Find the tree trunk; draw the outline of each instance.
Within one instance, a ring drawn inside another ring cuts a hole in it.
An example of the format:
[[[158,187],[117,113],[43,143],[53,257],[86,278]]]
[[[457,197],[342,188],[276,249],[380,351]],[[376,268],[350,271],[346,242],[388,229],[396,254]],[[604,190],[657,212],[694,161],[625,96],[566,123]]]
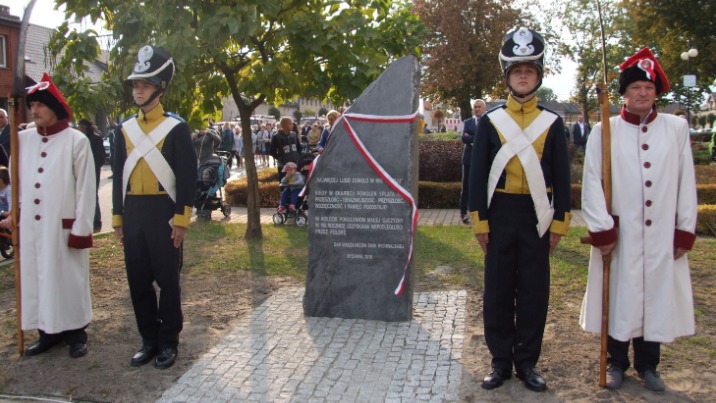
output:
[[[247,179],[247,198],[246,202],[247,208],[247,227],[245,237],[248,240],[253,240],[262,239],[263,237],[260,221],[260,199],[259,194],[258,177],[254,157],[252,141],[252,133],[250,119],[252,110],[250,106],[246,105],[241,98],[238,92],[233,92],[234,99],[239,109],[242,132],[242,137],[245,161],[245,167]]]

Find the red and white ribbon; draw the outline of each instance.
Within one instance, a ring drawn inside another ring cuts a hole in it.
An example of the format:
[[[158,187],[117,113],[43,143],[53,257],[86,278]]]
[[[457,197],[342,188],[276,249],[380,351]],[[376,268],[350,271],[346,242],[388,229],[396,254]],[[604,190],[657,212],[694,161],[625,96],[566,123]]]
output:
[[[380,123],[406,123],[411,122],[417,119],[419,115],[417,111],[411,115],[395,116],[387,116],[356,114],[347,113],[343,115],[343,123],[351,139],[362,155],[372,168],[390,188],[401,196],[406,201],[410,204],[412,211],[412,221],[411,225],[409,249],[403,274],[399,283],[394,292],[397,295],[401,295],[404,290],[405,281],[409,264],[412,258],[414,241],[418,220],[418,210],[414,199],[410,192],[404,188],[389,174],[388,174],[367,149],[351,125],[349,120],[355,120]]]
[[[404,188],[389,174],[388,174],[367,149],[349,122],[351,120],[380,123],[408,123],[417,120],[419,116],[419,112],[417,111],[410,115],[399,115],[389,116],[358,114],[347,112],[340,116],[331,128],[329,134],[329,140],[336,126],[342,121],[352,141],[372,168],[390,188],[397,193],[410,204],[412,212],[412,218],[409,247],[403,274],[399,283],[394,292],[395,295],[401,295],[404,290],[405,281],[409,264],[412,258],[415,234],[418,221],[418,210],[413,196]],[[305,185],[300,195],[304,195],[313,176],[314,169],[318,165],[320,154],[313,162]]]

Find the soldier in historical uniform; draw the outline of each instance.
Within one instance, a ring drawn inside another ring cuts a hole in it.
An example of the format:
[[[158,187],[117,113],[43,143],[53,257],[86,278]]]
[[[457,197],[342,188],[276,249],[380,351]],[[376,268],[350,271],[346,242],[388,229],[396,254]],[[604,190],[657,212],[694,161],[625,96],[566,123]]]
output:
[[[546,383],[535,368],[540,355],[549,297],[550,272],[549,255],[567,232],[570,220],[570,169],[563,121],[558,115],[540,106],[534,94],[541,85],[543,74],[544,42],[540,34],[528,28],[520,28],[505,35],[500,53],[500,63],[510,94],[506,103],[488,112],[480,119],[472,155],[469,190],[469,206],[474,232],[485,255],[484,317],[485,339],[492,356],[492,371],[483,381],[482,386],[488,390],[498,387],[511,376],[513,365],[517,375],[531,391],[545,391]]]
[[[694,245],[697,211],[697,198],[694,169],[687,121],[679,117],[656,112],[655,98],[669,91],[669,81],[649,48],[644,48],[620,65],[619,93],[625,98],[621,114],[610,119],[611,139],[612,200],[610,216],[602,187],[602,123],[595,125],[586,151],[583,178],[582,208],[592,243],[587,291],[583,302],[580,324],[588,332],[600,332],[602,312],[602,254],[611,253],[610,277],[607,388],[619,388],[623,383],[624,373],[631,365],[628,357],[629,343],[633,344],[635,369],[648,390],[663,391],[665,386],[657,370],[660,359],[660,344],[695,332],[693,301],[687,252]]]
[[[142,347],[131,359],[131,366],[142,366],[156,357],[154,364],[155,368],[164,369],[174,364],[178,351],[179,334],[183,326],[179,278],[181,245],[189,225],[196,180],[196,157],[187,123],[176,115],[165,112],[160,100],[172,79],[175,69],[173,58],[159,48],[147,45],[139,50],[137,63],[127,81],[132,87],[134,101],[139,107],[139,113],[123,122],[115,131],[113,194],[113,225],[117,238],[123,241],[128,282],[139,332],[142,338]],[[159,297],[155,292],[154,281],[160,289]]]
[[[40,339],[25,351],[25,356],[33,356],[44,352],[64,340],[69,346],[70,357],[77,358],[88,354],[86,329],[92,317],[89,272],[89,249],[92,245],[92,234],[96,195],[95,166],[89,140],[82,132],[68,127],[72,112],[61,93],[46,72],[38,84],[29,88],[26,100],[37,128],[21,131],[19,138],[19,172],[21,180],[19,186],[14,184],[13,191],[19,191],[21,236],[20,241],[22,307],[21,324],[23,330],[38,329]],[[0,225],[5,228],[12,228],[12,219],[8,216]]]

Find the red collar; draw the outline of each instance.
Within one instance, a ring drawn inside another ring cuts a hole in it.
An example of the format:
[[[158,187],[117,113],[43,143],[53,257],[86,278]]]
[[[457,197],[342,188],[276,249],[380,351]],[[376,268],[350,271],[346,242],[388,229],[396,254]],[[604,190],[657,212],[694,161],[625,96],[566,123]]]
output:
[[[37,127],[37,133],[43,136],[48,136],[53,135],[69,127],[69,122],[65,119],[59,121],[47,128]]]
[[[641,124],[642,120],[640,116],[631,112],[627,111],[626,106],[623,106],[621,112],[621,118],[627,122],[637,126]],[[650,113],[647,117],[644,123],[647,124],[651,122],[655,119],[657,115],[656,108],[652,106],[652,109]]]

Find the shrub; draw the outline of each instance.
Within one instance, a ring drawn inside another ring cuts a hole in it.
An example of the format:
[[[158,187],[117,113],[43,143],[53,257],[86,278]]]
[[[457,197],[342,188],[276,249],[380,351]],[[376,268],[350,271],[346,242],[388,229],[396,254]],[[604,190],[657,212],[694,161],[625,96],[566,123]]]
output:
[[[703,149],[693,149],[693,161],[696,166],[709,165],[712,160],[711,156],[710,151],[705,148]]]
[[[704,205],[699,205],[698,212],[698,218],[696,230],[697,235],[701,235],[716,236],[716,204],[706,204]]]
[[[697,184],[716,184],[716,165],[696,165],[695,170],[696,180]]]
[[[450,131],[446,133],[433,133],[427,134],[423,133],[419,134],[419,142],[428,141],[455,141],[461,143],[461,133],[456,132]]]
[[[280,199],[280,192],[278,184],[278,173],[276,169],[265,169],[258,172],[259,199],[260,207],[275,207],[278,203]],[[225,193],[225,201],[231,205],[246,206],[247,194],[247,177],[244,177],[227,183],[224,189]]]
[[[441,182],[461,182],[462,172],[462,155],[464,148],[463,143],[456,140],[452,141],[439,141],[430,140],[419,142],[419,175],[420,181]]]
[[[699,204],[710,205],[716,205],[716,184],[697,184],[697,190],[698,200]]]
[[[461,182],[436,182],[420,181],[418,193],[418,207],[422,209],[440,209],[459,208],[461,188]]]
[[[699,204],[704,205],[711,204],[716,205],[716,184],[697,184],[696,188],[697,190],[697,199]],[[579,184],[572,184],[571,203],[571,209],[581,209],[581,198],[582,186]]]
[[[709,142],[711,139],[712,133],[707,132],[704,132],[700,133],[691,133],[690,137],[692,142]]]

